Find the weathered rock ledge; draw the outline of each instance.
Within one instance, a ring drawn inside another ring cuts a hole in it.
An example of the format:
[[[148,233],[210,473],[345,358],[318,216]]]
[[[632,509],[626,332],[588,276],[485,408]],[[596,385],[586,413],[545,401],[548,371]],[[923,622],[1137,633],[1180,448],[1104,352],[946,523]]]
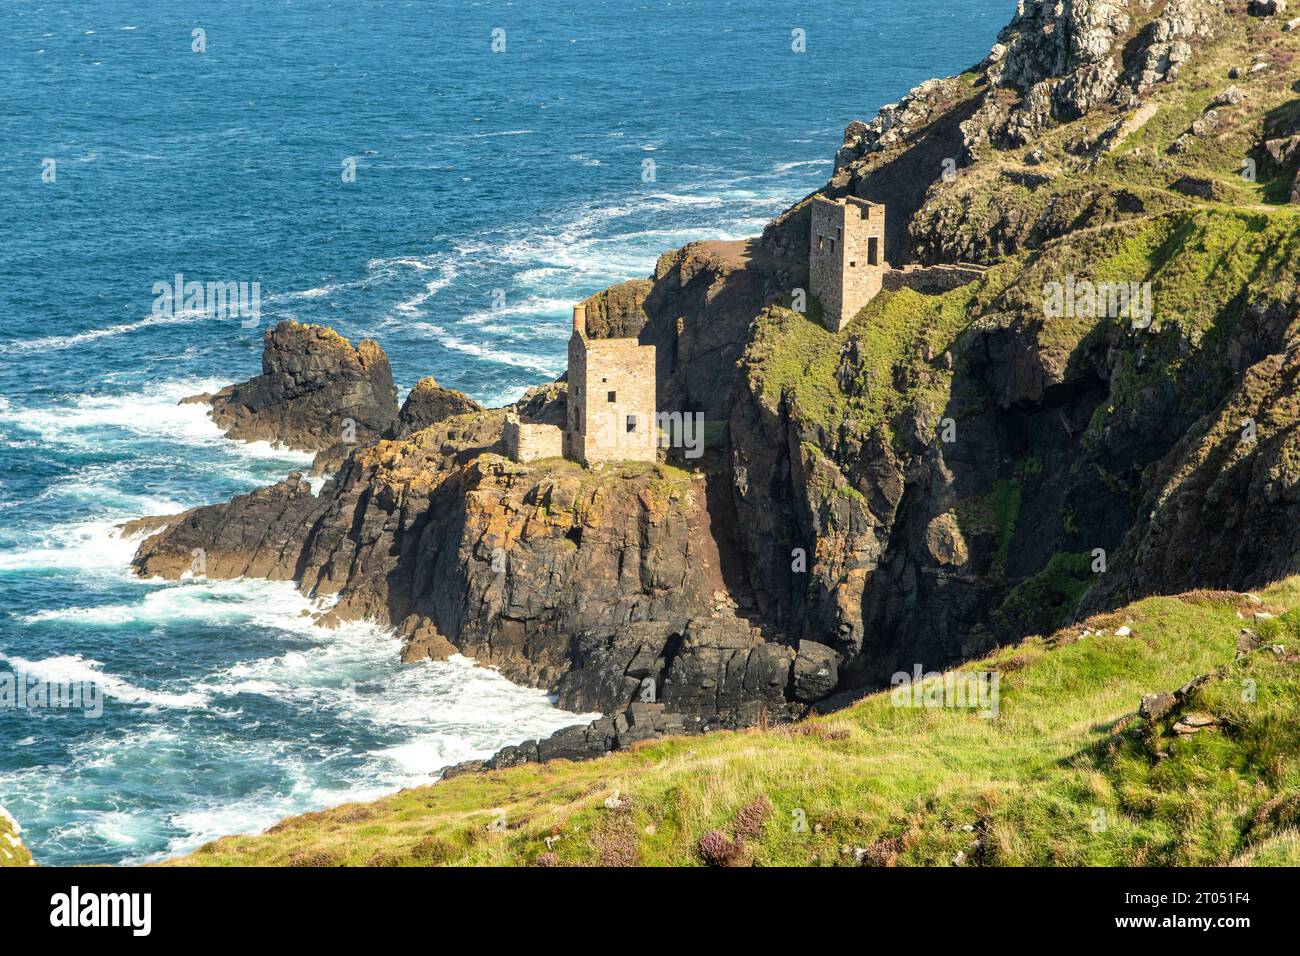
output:
[[[245,441],[264,440],[283,447],[319,453],[313,467],[318,474],[338,466],[351,448],[372,442],[392,426],[398,415],[391,369],[385,352],[372,340],[363,340],[355,347],[332,329],[283,321],[265,334],[261,374],[244,383],[228,386],[215,394],[200,394],[183,401],[208,404],[210,416],[229,438]]]

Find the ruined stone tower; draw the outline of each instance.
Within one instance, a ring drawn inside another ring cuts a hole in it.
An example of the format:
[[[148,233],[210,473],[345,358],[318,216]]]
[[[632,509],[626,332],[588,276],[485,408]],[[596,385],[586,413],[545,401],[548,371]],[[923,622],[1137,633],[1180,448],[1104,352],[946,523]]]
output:
[[[641,346],[636,338],[592,339],[587,336],[585,307],[579,303],[573,309],[573,328],[568,351],[566,456],[585,463],[600,461],[655,461],[657,457],[655,346]]]
[[[810,291],[822,305],[825,325],[832,331],[839,332],[869,302],[880,292],[889,266],[885,259],[885,207],[853,196],[832,200],[818,196],[813,198],[811,212]]]

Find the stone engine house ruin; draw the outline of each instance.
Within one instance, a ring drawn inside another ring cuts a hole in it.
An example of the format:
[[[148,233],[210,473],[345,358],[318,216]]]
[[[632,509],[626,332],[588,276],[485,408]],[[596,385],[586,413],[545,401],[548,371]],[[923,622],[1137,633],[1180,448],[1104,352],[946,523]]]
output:
[[[810,292],[822,305],[824,322],[829,331],[838,332],[868,303],[880,292],[890,268],[885,259],[885,206],[852,196],[835,200],[817,196],[811,203]]]
[[[508,456],[521,462],[562,455],[585,464],[603,461],[657,461],[658,439],[656,416],[656,349],[633,338],[594,339],[587,336],[585,306],[580,303],[573,308],[573,330],[568,344],[567,409],[566,428],[562,431],[555,425],[526,423],[510,412],[502,432]]]

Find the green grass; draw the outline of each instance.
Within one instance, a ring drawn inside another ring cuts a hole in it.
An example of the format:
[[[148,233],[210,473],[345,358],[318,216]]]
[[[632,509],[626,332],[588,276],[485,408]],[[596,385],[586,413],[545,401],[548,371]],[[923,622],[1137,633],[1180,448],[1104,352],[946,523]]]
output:
[[[1000,673],[1000,707],[994,720],[967,710],[896,707],[886,691],[836,714],[790,727],[668,739],[586,763],[559,762],[458,777],[379,800],[290,819],[263,835],[224,838],[179,861],[187,865],[513,865],[526,863],[701,865],[698,841],[711,829],[733,838],[747,831],[737,859],[759,865],[848,865],[856,861],[934,865],[1137,865],[1296,862],[1300,766],[1300,662],[1263,650],[1234,663],[1239,615],[1254,608],[1240,595],[1204,592],[1146,600],[1086,624],[1095,633],[1079,638],[1080,626],[1000,651],[963,669]],[[1171,717],[1152,725],[1132,716],[1143,694],[1174,690],[1198,675],[1214,675],[1187,706],[1217,716],[1223,725],[1183,741],[1170,732]],[[1300,579],[1290,579],[1261,595],[1278,612],[1300,607]],[[1246,680],[1255,682],[1253,702],[1242,700]],[[1121,622],[1133,629],[1125,638],[1114,635]]]
[[[842,421],[849,421],[864,434],[884,426],[896,440],[892,422],[900,412],[918,403],[929,407],[936,416],[947,404],[953,374],[934,359],[951,348],[957,336],[969,324],[968,309],[974,295],[970,285],[940,296],[929,296],[907,289],[881,293],[836,336],[811,318],[781,307],[771,307],[757,318],[744,360],[754,372],[755,392],[773,410],[784,397],[807,420],[833,429]],[[851,365],[849,377],[840,378],[842,355],[854,338],[861,361]]]
[[[1092,580],[1089,554],[1058,553],[1038,572],[1001,594],[1000,615],[1020,628],[1049,633],[965,667],[1001,674],[1000,715],[991,721],[961,710],[897,708],[881,693],[835,715],[790,728],[664,740],[586,764],[557,763],[461,777],[378,801],[295,818],[261,836],[226,838],[185,859],[190,864],[673,864],[700,864],[699,839],[713,829],[744,841],[738,859],[761,865],[837,865],[855,862],[1093,865],[1300,864],[1300,663],[1300,578],[1279,583],[1262,596],[1280,616],[1258,622],[1260,636],[1288,648],[1286,657],[1263,651],[1235,661],[1237,633],[1255,606],[1242,596],[1204,593],[1152,599],[1056,633]],[[1212,406],[1226,390],[1224,351],[1253,301],[1295,302],[1300,260],[1300,213],[1259,204],[1286,200],[1282,181],[1244,183],[1236,172],[1259,136],[1259,117],[1294,101],[1286,63],[1300,40],[1254,18],[1236,17],[1213,44],[1201,44],[1176,81],[1146,93],[1160,108],[1143,127],[1105,156],[1085,158],[1069,145],[1094,138],[1123,113],[1105,108],[1078,122],[1049,129],[1035,146],[1051,182],[1031,189],[1006,172],[1023,172],[1024,150],[990,151],[952,186],[936,191],[914,224],[943,223],[944,249],[959,258],[985,251],[1011,213],[1058,239],[1044,243],[1027,230],[982,281],[938,297],[906,290],[881,294],[837,336],[823,329],[815,301],[806,316],[775,305],[758,316],[743,362],[755,395],[771,412],[783,406],[810,427],[805,435],[884,432],[896,452],[904,449],[911,412],[932,425],[959,404],[987,401],[964,375],[961,335],[974,325],[1021,326],[1047,369],[1061,373],[1103,334],[1116,354],[1110,399],[1097,407],[1084,448],[1116,423],[1144,413],[1146,390],[1171,383]],[[958,502],[952,512],[964,537],[986,539],[990,581],[1001,585],[1025,487],[1042,472],[1042,463],[1025,458],[985,494]],[[1071,275],[1096,282],[1151,282],[1155,320],[1149,331],[1134,330],[1126,319],[1045,316],[1042,287]],[[1219,726],[1181,740],[1166,719],[1150,724],[1133,716],[1142,694],[1174,690],[1197,675],[1213,675],[1185,706],[1216,716]],[[1278,60],[1275,70],[1239,82],[1249,101],[1221,111],[1222,127],[1175,153],[1169,149],[1226,86],[1228,66],[1249,64],[1257,51]],[[1229,202],[1201,201],[1168,189],[1183,175],[1210,179]],[[1134,475],[1102,475],[1119,493],[1137,493]],[[837,449],[806,440],[805,454],[835,460]],[[665,487],[681,487],[681,475],[659,473]],[[1071,535],[1078,519],[1067,510],[1061,525]]]
[[[0,867],[13,866],[26,866],[31,865],[32,857],[29,851],[22,843],[21,832],[17,823],[4,809],[0,807]]]

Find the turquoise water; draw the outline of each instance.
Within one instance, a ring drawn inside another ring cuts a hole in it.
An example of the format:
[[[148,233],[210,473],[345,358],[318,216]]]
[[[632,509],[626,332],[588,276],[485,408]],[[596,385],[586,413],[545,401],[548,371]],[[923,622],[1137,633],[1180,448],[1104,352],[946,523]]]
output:
[[[39,861],[52,864],[153,860],[226,833],[260,829],[282,816],[421,783],[437,768],[575,722],[539,692],[515,687],[466,661],[399,667],[394,637],[368,624],[323,632],[302,616],[310,603],[287,585],[262,582],[139,582],[126,569],[134,544],[115,535],[117,522],[226,498],[281,477],[309,456],[225,441],[196,407],[176,400],[256,373],[263,330],[281,318],[320,323],[383,343],[403,390],[428,373],[484,402],[502,404],[563,370],[569,303],[622,279],[648,275],[658,254],[692,240],[755,235],[776,212],[825,182],[844,127],[931,76],[957,72],[984,56],[1014,4],[959,0],[944,3],[582,2],[94,2],[65,5],[16,1],[0,7],[0,381],[0,670],[95,683],[108,694],[101,717],[50,709],[0,709],[0,800],[21,822]],[[153,315],[153,285],[178,273],[197,280],[260,283],[260,325],[187,313]],[[791,52],[793,28],[806,30],[807,53]],[[192,51],[194,29],[205,30],[206,52]],[[491,51],[495,29],[504,30],[505,52]],[[341,173],[355,159],[355,183]]]

